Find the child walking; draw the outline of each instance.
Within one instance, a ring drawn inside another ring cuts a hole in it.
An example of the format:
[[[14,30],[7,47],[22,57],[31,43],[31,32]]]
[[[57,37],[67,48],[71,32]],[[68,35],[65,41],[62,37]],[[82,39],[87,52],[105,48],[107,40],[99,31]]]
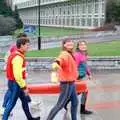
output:
[[[71,116],[72,120],[77,120],[77,108],[78,102],[77,95],[75,87],[75,80],[76,80],[78,75],[77,72],[77,66],[73,55],[73,51],[74,43],[70,40],[68,39],[63,41],[63,50],[53,64],[53,68],[54,70],[57,69],[59,78],[60,86],[60,95],[56,105],[53,108],[50,112],[48,116],[47,120],[53,120],[57,113],[63,108],[64,108],[65,105],[70,98],[71,104]]]
[[[77,64],[78,77],[77,79],[81,81],[81,80],[85,80],[85,79],[87,75],[90,80],[91,78],[91,74],[90,69],[87,64],[88,56],[87,49],[87,45],[86,41],[80,41],[77,43],[76,52],[74,53],[74,57]],[[80,95],[81,93],[81,98],[80,102],[81,100],[80,110],[80,114],[84,114],[88,115],[92,114],[92,111],[87,110],[86,108],[86,104],[88,93],[88,91],[80,93],[77,94]],[[64,107],[67,112],[67,106],[70,101],[69,99],[68,101],[65,105],[65,107]]]
[[[79,41],[77,44],[76,52],[74,54],[75,59],[78,67],[78,71],[79,75],[78,76],[78,80],[86,80],[84,79],[88,76],[89,79],[91,79],[91,73],[90,69],[87,64],[88,56],[87,49],[87,45],[86,41]],[[86,108],[86,106],[87,96],[88,92],[82,92],[84,93],[80,93],[82,94],[81,99],[81,104],[80,109],[81,107],[80,112],[82,114],[92,114],[92,111],[88,111]]]

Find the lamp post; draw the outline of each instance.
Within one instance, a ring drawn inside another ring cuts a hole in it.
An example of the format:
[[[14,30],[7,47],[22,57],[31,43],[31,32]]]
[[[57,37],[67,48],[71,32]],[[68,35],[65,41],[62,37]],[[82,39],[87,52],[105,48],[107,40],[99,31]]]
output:
[[[40,29],[40,0],[38,0],[38,50],[41,50],[41,42]]]

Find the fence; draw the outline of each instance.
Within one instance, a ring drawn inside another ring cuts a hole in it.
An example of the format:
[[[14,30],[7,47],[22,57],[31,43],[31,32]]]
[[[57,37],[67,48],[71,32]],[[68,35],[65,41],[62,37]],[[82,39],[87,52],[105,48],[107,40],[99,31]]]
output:
[[[67,39],[65,38],[71,39],[76,42],[78,40],[86,40],[88,42],[100,42],[120,39],[120,32],[116,31],[117,32],[110,31],[106,31],[108,32],[83,32],[79,34],[75,35],[68,36],[48,37],[41,37],[41,48],[44,49],[51,48],[60,47],[61,45],[62,40]],[[15,38],[11,36],[0,36],[0,48],[1,52],[6,52],[8,50],[8,46],[13,43],[15,42]],[[32,38],[30,35],[31,45],[30,50],[37,50],[38,48],[38,38],[36,36],[32,36]]]
[[[81,40],[86,40],[88,42],[101,42],[115,40],[120,39],[120,32],[106,31],[108,32],[86,32],[75,35],[68,36],[58,37],[42,37],[41,40],[41,48],[44,49],[58,47],[62,46],[61,45],[62,40],[67,39],[65,38],[71,39],[76,42],[76,41]],[[37,37],[31,37],[31,45],[32,45],[31,49],[33,50],[37,50],[38,46],[38,44]]]

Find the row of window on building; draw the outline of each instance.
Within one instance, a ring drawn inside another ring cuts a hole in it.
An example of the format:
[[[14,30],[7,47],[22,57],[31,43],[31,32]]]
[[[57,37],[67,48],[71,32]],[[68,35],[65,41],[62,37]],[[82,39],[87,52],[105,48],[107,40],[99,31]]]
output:
[[[72,17],[68,18],[70,17],[66,17],[64,18],[50,18],[52,19],[45,18],[41,18],[40,21],[41,25],[45,25],[50,26],[48,25],[53,25],[58,26],[56,25],[61,26],[74,26],[72,27],[76,26],[81,27],[81,26],[85,27],[89,26],[88,27],[96,26],[94,27],[102,26],[104,24],[104,20],[106,19],[102,18],[76,18]],[[38,20],[36,19],[37,20],[33,19],[24,19],[24,24],[27,24],[38,25]]]
[[[19,9],[28,7],[37,6],[38,6],[39,0],[30,0],[25,2],[19,3],[17,5]],[[53,3],[59,2],[62,1],[60,2],[67,1],[69,0],[40,0],[40,5],[43,5]]]
[[[96,26],[97,27],[103,25],[105,20],[105,0],[82,0],[82,2],[77,2],[73,4],[72,4],[68,2],[59,3],[46,5],[40,7],[40,19],[41,25],[52,26],[71,26],[75,27],[74,26],[82,27],[81,26],[85,27],[89,26],[88,27]],[[38,6],[33,6],[35,7],[25,8],[25,9],[23,8],[19,9],[20,15],[22,19],[24,24],[38,25],[38,18],[39,14],[38,10]],[[53,0],[44,0],[44,2],[51,1]],[[36,5],[38,1],[37,0]]]
[[[72,5],[65,4],[67,5],[63,4],[65,5],[62,4],[58,6],[60,7],[53,6],[55,5],[50,5],[45,7],[41,7],[40,14],[41,17],[45,17],[52,16],[56,17],[59,16],[57,17],[64,16],[74,16],[89,17],[104,17],[105,15],[105,3],[97,4],[99,3],[95,4],[90,3],[91,5],[91,6],[88,10],[88,6],[85,7],[83,4],[72,4],[74,5],[70,4]],[[38,7],[34,7],[32,8],[26,9],[22,9],[18,10],[20,11],[20,14],[22,18],[26,17],[30,17],[35,18],[33,17],[38,17]]]
[[[39,0],[30,0],[25,2],[19,3],[17,4],[18,8],[18,9],[25,8],[29,7],[38,6],[39,1],[38,3]],[[87,4],[88,6],[88,8],[91,9],[91,3],[94,4],[92,3],[96,4],[96,8],[97,6],[97,4],[101,2],[101,3],[105,3],[105,0],[83,0],[79,1],[79,0],[74,3],[75,4],[79,4],[79,3],[84,5],[85,8]],[[66,4],[66,2],[66,1],[70,1],[71,0],[40,0],[40,6],[41,5],[46,5],[52,3],[53,4],[58,2],[59,3],[65,1]],[[67,2],[69,4],[70,5],[71,4],[72,6],[71,2]],[[58,7],[57,4],[56,7]]]
[[[58,7],[54,6],[42,7],[43,8],[39,11],[41,11],[40,15],[41,13],[41,16],[49,16],[53,15],[51,16],[66,15],[74,15],[74,14],[78,15],[87,14],[87,15],[91,14],[95,14],[99,13],[100,14],[104,14],[105,12],[105,4],[104,2],[100,4],[98,3],[94,4],[90,3],[90,4],[86,6],[85,4],[75,4],[71,5],[73,4],[69,5],[68,4],[64,5],[59,5]],[[36,13],[38,13],[38,11],[36,8]]]

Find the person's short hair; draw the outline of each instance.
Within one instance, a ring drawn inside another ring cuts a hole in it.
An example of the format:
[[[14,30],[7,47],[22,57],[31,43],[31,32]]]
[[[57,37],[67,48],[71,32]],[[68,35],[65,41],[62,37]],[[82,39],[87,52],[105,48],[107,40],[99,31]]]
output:
[[[18,49],[22,46],[20,45],[25,45],[26,43],[30,43],[30,42],[29,38],[25,37],[21,37],[17,39],[16,44],[16,45]]]
[[[27,37],[27,34],[23,33],[21,33],[16,37],[18,38],[23,37]]]

